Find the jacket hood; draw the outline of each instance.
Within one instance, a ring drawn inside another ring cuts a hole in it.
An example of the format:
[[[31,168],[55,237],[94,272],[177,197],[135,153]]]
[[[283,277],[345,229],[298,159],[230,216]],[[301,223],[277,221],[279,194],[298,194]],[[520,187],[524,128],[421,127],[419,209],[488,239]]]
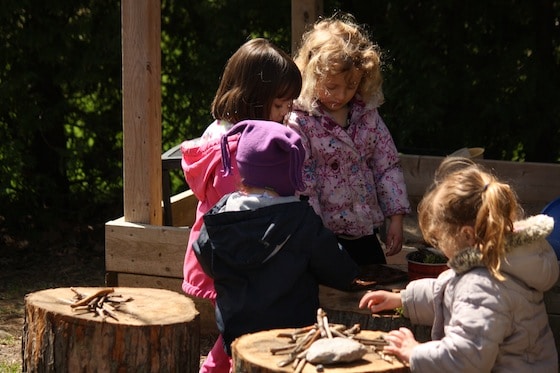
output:
[[[545,215],[537,215],[514,223],[514,232],[508,238],[506,244],[507,253],[505,258],[501,261],[500,272],[514,277],[532,288],[542,291],[546,291],[557,281],[559,269],[556,255],[546,238],[552,231],[554,224],[553,218]],[[477,267],[484,267],[481,253],[476,249],[471,247],[463,250],[447,263],[458,275]]]
[[[202,232],[205,236],[200,251],[205,255],[212,253],[227,265],[240,269],[249,269],[259,267],[277,253],[291,237],[291,232],[296,231],[309,211],[307,203],[299,201],[294,197],[277,197],[278,203],[263,206],[257,209],[241,211],[223,211],[228,199],[232,195],[227,195],[203,217],[207,233]],[[286,203],[291,204],[290,208],[286,208]],[[221,261],[214,260],[214,264]],[[213,267],[213,271],[219,269]]]
[[[181,145],[182,159],[182,168],[189,187],[194,193],[198,200],[212,199],[217,200],[224,195],[208,196],[206,194],[209,190],[208,186],[216,184],[215,178],[220,177],[223,173],[222,169],[221,146],[220,139],[205,141],[198,139],[184,141]],[[234,154],[237,150],[237,142],[239,135],[230,137],[229,141],[230,151]],[[236,170],[233,174],[237,174]]]

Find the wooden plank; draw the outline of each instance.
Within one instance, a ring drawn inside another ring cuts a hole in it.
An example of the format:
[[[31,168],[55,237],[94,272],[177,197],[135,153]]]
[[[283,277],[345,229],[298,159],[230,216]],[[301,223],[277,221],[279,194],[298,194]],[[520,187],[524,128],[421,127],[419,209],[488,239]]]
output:
[[[481,163],[494,170],[501,179],[511,184],[517,193],[523,204],[534,205],[540,207],[539,211],[548,203],[560,195],[560,164],[524,162],[523,163],[493,160],[481,160]]]
[[[560,195],[560,165],[556,164],[523,162],[525,163],[482,159],[477,161],[494,172],[501,179],[511,184],[515,190],[522,204],[529,214],[538,212],[548,203]],[[414,206],[418,203],[433,178],[434,173],[444,157],[413,155],[402,154],[401,159],[409,196]]]
[[[182,293],[181,286],[183,279],[141,275],[124,273],[117,273],[117,278],[118,286],[155,288],[166,289]],[[196,310],[200,313],[200,321],[201,335],[215,334],[216,336],[219,333],[216,325],[214,307],[210,301],[210,300],[190,296],[185,294],[188,297],[194,302]]]
[[[115,273],[116,282],[110,286],[117,287],[140,287],[164,289],[182,293],[182,278],[178,278],[157,276],[139,274],[125,273]]]
[[[400,158],[409,197],[413,206],[416,206],[423,195],[428,185],[432,182],[435,170],[441,162],[442,157],[438,157],[414,155],[406,155],[402,154]]]
[[[122,218],[117,220],[107,222],[105,227],[106,271],[111,272],[121,272],[145,274],[158,276],[182,278],[183,262],[190,231],[189,227],[178,227],[158,226],[126,222]]]
[[[197,207],[198,201],[191,190],[188,190],[171,197],[171,208],[173,220],[173,226],[182,227],[186,226],[190,227],[194,224],[196,211]]]
[[[291,0],[291,14],[292,50],[292,56],[297,51],[303,34],[308,26],[316,21],[319,16],[323,15],[323,0]]]
[[[163,213],[161,207],[162,194],[161,137],[161,59],[160,55],[161,31],[161,1],[145,0],[125,0],[121,1],[122,35],[123,147],[124,205],[125,221],[161,225],[163,220]]]

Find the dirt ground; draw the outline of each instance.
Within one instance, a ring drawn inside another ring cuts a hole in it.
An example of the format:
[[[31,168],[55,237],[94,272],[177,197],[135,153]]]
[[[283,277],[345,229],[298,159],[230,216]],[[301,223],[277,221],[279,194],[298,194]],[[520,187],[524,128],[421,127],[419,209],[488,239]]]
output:
[[[68,242],[56,245],[48,249],[30,249],[25,242],[16,243],[2,236],[2,248],[0,252],[0,370],[8,365],[21,364],[21,340],[24,317],[24,299],[26,294],[39,290],[57,287],[80,286],[104,286],[104,249],[102,237],[88,241],[84,249],[79,242]]]
[[[24,321],[24,300],[26,294],[36,291],[50,288],[78,286],[105,286],[104,240],[102,231],[94,237],[81,242],[75,240],[54,246],[48,249],[36,250],[30,249],[25,242],[18,243],[11,241],[4,236],[0,236],[0,373],[21,371],[22,356],[21,351],[21,340]],[[204,336],[201,340],[201,361],[213,344],[215,336]]]

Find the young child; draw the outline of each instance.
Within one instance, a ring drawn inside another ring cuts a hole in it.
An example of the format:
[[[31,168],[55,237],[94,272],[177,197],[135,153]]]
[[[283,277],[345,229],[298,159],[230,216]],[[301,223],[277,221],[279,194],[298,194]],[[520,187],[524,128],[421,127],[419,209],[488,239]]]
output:
[[[319,283],[342,290],[348,290],[358,275],[358,267],[338,243],[334,234],[323,226],[321,219],[307,202],[295,196],[295,192],[302,189],[302,166],[305,154],[300,138],[294,131],[278,123],[248,120],[238,123],[224,136],[222,144],[224,168],[227,173],[233,163],[227,138],[240,133],[235,158],[242,181],[240,190],[224,197],[204,216],[204,223],[199,237],[193,246],[205,272],[213,278],[217,294],[216,303],[216,318],[219,329],[223,336],[227,353],[231,354],[231,342],[243,334],[277,328],[301,327],[315,324],[319,304]]]
[[[432,325],[432,341],[419,344],[407,327],[392,331],[385,337],[390,343],[384,350],[408,362],[413,372],[530,372],[558,372],[557,354],[543,299],[543,292],[551,288],[558,279],[559,267],[555,254],[545,238],[553,228],[554,220],[546,215],[537,215],[520,221],[521,211],[513,189],[479,166],[460,158],[449,158],[443,161],[434,184],[418,206],[420,228],[426,240],[443,251],[448,258],[450,268],[435,279],[422,279],[411,282],[400,294],[383,291],[366,292],[359,304],[360,308],[368,308],[373,312],[401,307],[413,324]]]
[[[301,89],[301,74],[289,55],[265,39],[257,38],[246,42],[231,56],[226,65],[211,108],[215,121],[209,125],[199,140],[185,141],[182,145],[182,165],[187,183],[199,201],[195,221],[191,229],[184,262],[184,279],[182,288],[188,295],[214,300],[216,296],[213,280],[205,274],[192,250],[192,243],[197,239],[202,223],[202,216],[224,195],[237,189],[239,181],[236,165],[227,177],[222,172],[220,138],[236,123],[245,119],[264,119],[281,122],[289,111],[293,100],[298,96]],[[222,340],[220,336],[202,366],[200,372],[228,373],[230,369],[229,357],[224,353]],[[234,155],[237,142],[232,139],[231,150]]]
[[[302,91],[288,120],[288,125],[300,134],[307,152],[304,174],[306,190],[302,193],[309,196],[311,205],[322,218],[327,227],[337,234],[339,240],[359,265],[387,262],[376,232],[389,219],[385,243],[387,257],[396,254],[401,250],[403,241],[403,216],[411,211],[398,153],[390,133],[379,114],[378,107],[383,101],[380,53],[362,28],[357,25],[350,15],[345,17],[336,16],[318,21],[311,30],[304,34],[302,44],[295,58],[296,63],[302,72],[303,84]]]

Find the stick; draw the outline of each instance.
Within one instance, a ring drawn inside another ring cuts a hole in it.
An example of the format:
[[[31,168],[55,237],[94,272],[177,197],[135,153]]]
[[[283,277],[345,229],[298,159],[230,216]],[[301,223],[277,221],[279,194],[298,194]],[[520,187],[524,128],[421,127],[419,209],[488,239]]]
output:
[[[297,373],[301,373],[303,371],[304,367],[307,362],[308,361],[304,358],[302,358],[298,363],[294,372]]]
[[[277,363],[277,366],[284,367],[296,360],[299,353],[307,346],[315,340],[321,335],[321,331],[319,330],[312,329],[303,337],[298,342],[287,358]]]
[[[365,345],[382,346],[387,346],[389,343],[385,340],[383,338],[371,339],[364,338],[353,336],[355,337],[351,338]]]
[[[98,297],[106,295],[111,293],[114,292],[114,288],[106,288],[98,291],[92,295],[89,296],[79,301],[72,304],[71,305],[72,309],[73,308],[89,304],[90,302]]]
[[[79,300],[83,299],[86,296],[82,293],[78,292],[75,288],[71,287],[70,290],[73,291],[78,299]]]
[[[269,351],[274,355],[280,352],[284,352],[289,350],[293,350],[295,349],[295,345],[288,345],[286,346],[274,348],[270,348],[270,350]]]
[[[298,335],[306,333],[315,328],[315,325],[311,325],[306,327],[296,329],[292,332],[290,333],[286,333],[282,332],[277,335],[279,337],[285,337],[289,338],[293,341],[296,341]]]

